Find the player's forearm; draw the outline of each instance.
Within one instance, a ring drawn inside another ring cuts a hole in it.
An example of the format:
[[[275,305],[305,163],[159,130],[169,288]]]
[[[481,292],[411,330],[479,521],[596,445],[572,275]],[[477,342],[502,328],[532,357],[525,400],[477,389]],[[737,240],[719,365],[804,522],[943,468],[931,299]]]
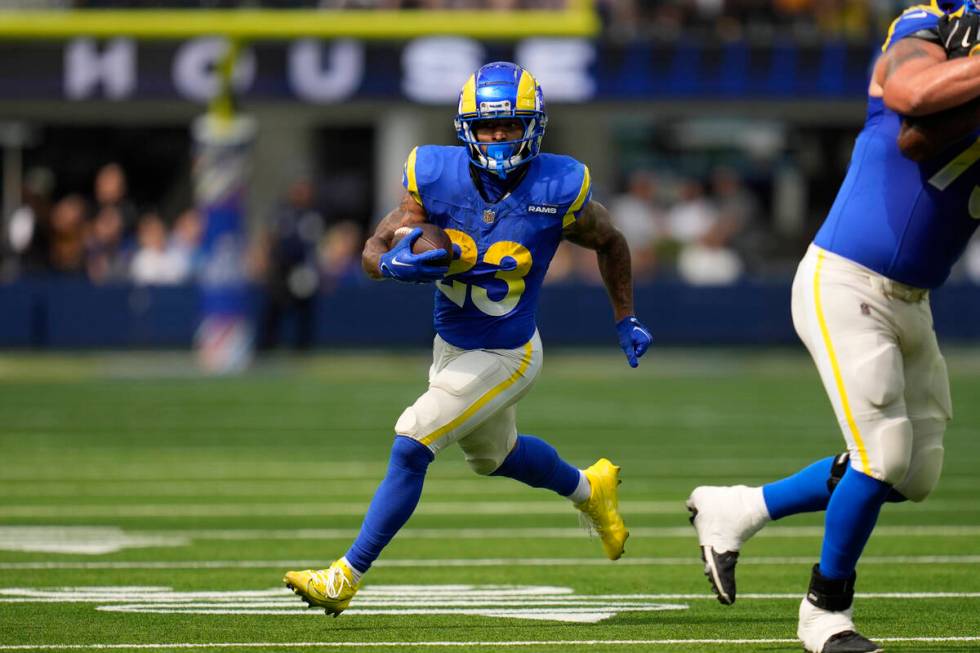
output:
[[[884,86],[884,103],[892,110],[905,116],[923,116],[959,106],[980,96],[980,56],[951,60],[923,69],[913,74],[892,76]]]
[[[919,118],[906,117],[902,122],[897,142],[902,154],[913,161],[923,161],[939,154],[954,143],[968,136],[980,126],[980,97],[955,108]]]
[[[603,247],[597,250],[597,257],[599,269],[613,309],[615,322],[619,321],[634,314],[633,293],[630,252],[624,237],[617,232]]]
[[[384,240],[376,236],[367,239],[362,255],[362,267],[366,275],[370,278],[376,280],[380,280],[384,278],[379,267],[381,255],[388,251],[388,245]]]

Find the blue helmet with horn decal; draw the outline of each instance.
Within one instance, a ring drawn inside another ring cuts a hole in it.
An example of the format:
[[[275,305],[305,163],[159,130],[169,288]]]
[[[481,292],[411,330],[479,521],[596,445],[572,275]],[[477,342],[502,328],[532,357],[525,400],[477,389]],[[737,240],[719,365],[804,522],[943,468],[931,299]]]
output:
[[[531,73],[519,65],[508,62],[495,62],[483,66],[471,76],[461,90],[457,114],[454,122],[458,138],[465,144],[472,164],[504,177],[513,170],[531,160],[539,154],[547,120],[541,88]],[[523,125],[523,136],[517,140],[488,144],[478,142],[475,135],[474,122],[493,119],[518,118]]]

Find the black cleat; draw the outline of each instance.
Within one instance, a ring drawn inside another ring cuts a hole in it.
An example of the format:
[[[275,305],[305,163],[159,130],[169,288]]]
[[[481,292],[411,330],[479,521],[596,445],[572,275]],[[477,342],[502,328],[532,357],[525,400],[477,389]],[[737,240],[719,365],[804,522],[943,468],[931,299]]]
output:
[[[718,601],[724,605],[733,605],[736,599],[736,590],[735,569],[739,555],[739,551],[718,553],[710,546],[701,546],[701,556],[704,563],[704,573],[717,597]]]
[[[875,643],[854,631],[843,631],[832,636],[826,643],[823,648],[822,653],[879,653],[884,650]]]
[[[764,526],[769,519],[760,488],[750,488],[746,486],[701,486],[694,489],[685,504],[691,515],[690,520],[697,533],[705,573],[721,605],[733,605],[736,599],[735,569],[742,545]]]

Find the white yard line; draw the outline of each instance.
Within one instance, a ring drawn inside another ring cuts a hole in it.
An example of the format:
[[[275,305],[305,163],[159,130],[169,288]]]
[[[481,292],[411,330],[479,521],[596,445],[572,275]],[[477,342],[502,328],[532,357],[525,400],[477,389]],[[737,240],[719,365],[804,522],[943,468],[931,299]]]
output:
[[[135,650],[154,649],[288,648],[406,648],[410,647],[483,648],[529,648],[551,646],[634,646],[647,645],[658,646],[697,645],[730,645],[749,646],[771,644],[796,644],[799,640],[784,638],[768,638],[764,639],[643,639],[621,640],[569,640],[485,641],[434,641],[400,642],[383,641],[369,642],[237,642],[125,644],[70,644],[0,645],[0,650],[98,650],[131,649]],[[980,642],[980,636],[945,637],[872,637],[875,641],[887,643],[963,643]]]
[[[488,558],[426,559],[383,559],[376,562],[375,567],[416,568],[436,568],[445,567],[464,568],[497,567],[648,566],[703,565],[696,557],[627,557],[613,563],[599,558]],[[209,560],[185,561],[46,561],[0,562],[0,570],[32,570],[55,569],[61,570],[134,569],[285,569],[323,566],[324,560],[315,559],[295,560]],[[980,564],[980,555],[948,555],[944,556],[863,556],[861,565],[975,565]],[[744,565],[789,565],[812,564],[813,556],[755,556],[739,561]]]
[[[156,538],[181,538],[197,540],[259,541],[264,540],[348,540],[358,536],[357,528],[319,529],[237,529],[143,530],[126,528],[122,532],[131,537]],[[398,539],[471,540],[506,539],[581,539],[584,535],[583,528],[482,528],[449,527],[445,528],[406,528],[399,532]],[[917,525],[889,526],[876,526],[875,537],[980,537],[980,525],[949,526],[945,525]],[[92,536],[113,527],[74,526],[54,525],[50,526],[36,525],[12,526],[0,526],[0,548],[7,539],[22,539],[24,533],[30,532],[54,539],[68,537],[75,540],[81,535]],[[780,538],[798,538],[823,537],[823,526],[789,526],[771,525],[758,533],[755,537]],[[691,527],[630,527],[632,537],[686,539],[694,537],[694,531]],[[570,515],[566,506],[564,512]]]
[[[344,503],[332,503],[320,501],[265,503],[241,502],[219,503],[156,503],[96,504],[16,504],[0,505],[0,518],[44,517],[49,518],[72,517],[100,518],[107,517],[304,517],[362,516],[370,499],[366,495]],[[554,515],[569,514],[569,507],[564,501],[422,501],[417,514],[435,516],[502,515]],[[682,501],[625,501],[619,504],[624,515],[656,515],[685,514]],[[945,501],[915,507],[916,512],[961,512],[975,508],[975,501]]]
[[[192,517],[307,516],[362,516],[370,499],[364,496],[361,500],[343,503],[308,502],[254,503],[249,502],[196,504],[164,503],[108,504],[103,505],[81,504],[34,505],[26,504],[0,506],[0,517]],[[571,514],[567,502],[554,501],[505,502],[493,501],[423,502],[417,514],[458,516],[469,515],[526,515]],[[683,510],[681,502],[670,501],[622,502],[621,507],[625,514],[681,514]]]
[[[128,532],[145,536],[183,537],[198,540],[288,540],[309,539],[313,540],[352,539],[358,535],[357,529],[294,529],[290,530],[210,529],[206,530],[176,530],[172,531]],[[580,539],[584,533],[581,528],[463,528],[407,528],[399,532],[399,539],[530,539]],[[980,537],[980,525],[947,526],[943,525],[910,525],[906,526],[878,526],[875,530],[875,537]],[[823,526],[786,526],[772,525],[761,531],[756,537],[779,537],[786,538],[823,537]],[[665,538],[691,538],[694,532],[691,527],[630,527],[632,537]]]

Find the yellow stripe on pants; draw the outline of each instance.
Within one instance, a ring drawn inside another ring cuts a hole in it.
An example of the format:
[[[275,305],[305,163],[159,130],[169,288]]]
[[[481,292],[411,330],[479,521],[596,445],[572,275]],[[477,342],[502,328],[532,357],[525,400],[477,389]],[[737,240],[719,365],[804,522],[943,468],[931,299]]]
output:
[[[523,376],[532,359],[533,352],[531,340],[524,345],[524,354],[518,368],[510,377],[488,391],[455,419],[420,440],[424,445],[429,445],[453,430],[468,419],[484,406],[491,401],[503,391],[515,383],[517,379]]]
[[[867,453],[858,425],[854,419],[836,355],[833,347],[821,304],[820,277],[820,271],[825,257],[823,251],[818,251],[814,277],[814,299],[817,318],[823,339],[831,364],[842,407],[847,423],[859,452],[863,472],[868,476],[872,476]]]

